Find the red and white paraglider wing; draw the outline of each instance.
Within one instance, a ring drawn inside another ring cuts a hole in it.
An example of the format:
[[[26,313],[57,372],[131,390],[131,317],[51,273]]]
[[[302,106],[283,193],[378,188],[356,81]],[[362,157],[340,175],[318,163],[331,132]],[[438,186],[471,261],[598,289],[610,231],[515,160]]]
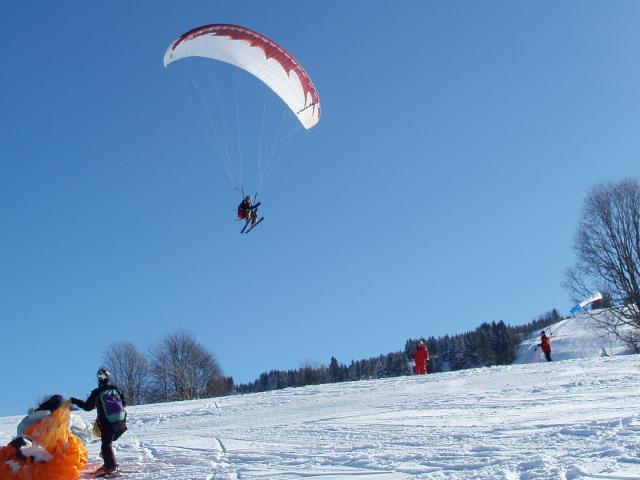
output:
[[[279,45],[253,30],[240,26],[225,24],[213,24],[196,28],[185,33],[172,43],[165,53],[164,60],[165,67],[175,60],[196,56],[222,61],[237,66],[258,78],[277,94],[294,113],[306,129],[312,128],[319,122],[320,114],[319,96],[310,78],[299,63]]]

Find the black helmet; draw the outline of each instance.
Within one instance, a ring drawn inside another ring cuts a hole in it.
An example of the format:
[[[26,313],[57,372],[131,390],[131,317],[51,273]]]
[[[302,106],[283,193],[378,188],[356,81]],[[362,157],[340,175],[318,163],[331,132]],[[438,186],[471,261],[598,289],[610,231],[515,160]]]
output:
[[[107,383],[110,379],[110,373],[109,369],[105,368],[100,368],[97,372],[97,378],[99,383]]]
[[[36,408],[36,411],[43,411],[47,410],[53,412],[61,406],[64,400],[61,394],[57,394],[50,397]]]

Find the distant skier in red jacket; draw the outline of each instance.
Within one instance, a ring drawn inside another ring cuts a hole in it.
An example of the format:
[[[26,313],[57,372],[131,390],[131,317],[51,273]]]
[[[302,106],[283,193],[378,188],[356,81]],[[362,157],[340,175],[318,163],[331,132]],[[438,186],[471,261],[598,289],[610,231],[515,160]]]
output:
[[[540,337],[540,343],[536,346],[541,347],[542,352],[545,354],[545,357],[548,362],[552,361],[551,356],[551,343],[550,339],[547,335],[546,337],[545,331],[542,331]]]
[[[415,365],[415,374],[427,374],[427,365],[429,358],[429,353],[423,341],[419,341],[417,348],[413,354],[413,358]]]

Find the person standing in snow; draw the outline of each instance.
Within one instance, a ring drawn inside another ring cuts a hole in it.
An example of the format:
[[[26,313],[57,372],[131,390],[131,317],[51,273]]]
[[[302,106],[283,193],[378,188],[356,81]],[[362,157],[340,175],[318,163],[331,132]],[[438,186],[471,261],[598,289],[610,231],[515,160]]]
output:
[[[415,374],[427,374],[427,365],[429,358],[429,354],[428,350],[424,344],[423,340],[420,340],[416,349],[412,356],[415,364]]]
[[[537,346],[541,348],[542,351],[545,355],[545,357],[548,362],[552,361],[551,356],[551,343],[550,339],[547,335],[546,337],[545,331],[542,331],[540,337],[540,342]]]
[[[97,409],[97,421],[101,434],[101,453],[104,464],[98,471],[105,476],[118,471],[115,455],[112,443],[116,440],[127,430],[125,409],[126,405],[124,395],[120,389],[110,383],[110,371],[105,368],[100,368],[97,373],[98,388],[94,389],[85,401],[72,397],[70,402],[86,411]]]

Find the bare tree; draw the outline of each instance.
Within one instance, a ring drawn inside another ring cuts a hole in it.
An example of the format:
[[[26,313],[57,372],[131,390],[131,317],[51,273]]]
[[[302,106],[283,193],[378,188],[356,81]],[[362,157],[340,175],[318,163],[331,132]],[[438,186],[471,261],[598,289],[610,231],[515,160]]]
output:
[[[151,368],[150,369],[153,381],[155,399],[161,401],[188,400],[213,396],[229,392],[221,392],[221,386],[227,383],[214,356],[210,353],[186,331],[177,331],[166,336],[150,353]]]
[[[125,395],[127,403],[133,405],[142,403],[146,394],[148,377],[148,363],[146,357],[139,352],[133,343],[124,341],[111,344],[103,354],[103,361],[109,368],[112,375],[113,383],[117,384],[122,390]]]
[[[150,364],[150,372],[151,378],[149,396],[149,402],[169,402],[172,398],[170,384],[171,367],[168,352],[160,345],[149,352]]]
[[[596,324],[607,333],[612,334],[631,347],[636,353],[640,351],[640,184],[637,179],[626,178],[619,182],[598,185],[593,188],[586,198],[582,215],[574,242],[574,249],[577,255],[577,264],[566,272],[565,286],[571,293],[575,302],[588,297],[596,290],[600,290],[611,304],[606,315],[591,316]]]

